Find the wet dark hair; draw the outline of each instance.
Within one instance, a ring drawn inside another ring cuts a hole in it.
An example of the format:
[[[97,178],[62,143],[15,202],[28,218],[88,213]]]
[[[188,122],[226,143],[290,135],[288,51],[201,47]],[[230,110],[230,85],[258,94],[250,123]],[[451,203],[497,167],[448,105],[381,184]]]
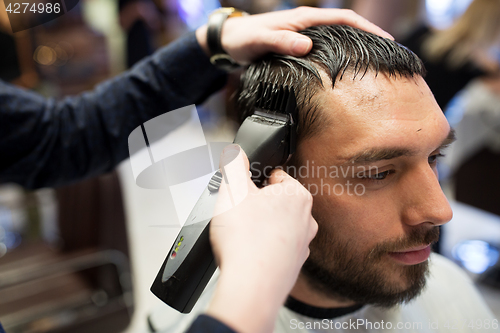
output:
[[[370,70],[377,74],[381,72],[393,76],[412,77],[416,75],[424,76],[425,70],[421,60],[410,50],[392,40],[386,39],[365,31],[347,26],[334,25],[332,26],[318,26],[305,29],[301,33],[311,38],[313,42],[312,50],[305,57],[271,54],[250,65],[241,77],[240,86],[237,96],[237,104],[242,120],[253,112],[257,90],[259,82],[268,82],[283,85],[292,86],[296,94],[299,111],[298,128],[299,140],[315,133],[324,122],[317,111],[318,106],[310,100],[319,90],[324,88],[318,69],[324,70],[330,78],[333,88],[336,81],[342,79],[346,73],[352,74],[352,79],[361,78]]]

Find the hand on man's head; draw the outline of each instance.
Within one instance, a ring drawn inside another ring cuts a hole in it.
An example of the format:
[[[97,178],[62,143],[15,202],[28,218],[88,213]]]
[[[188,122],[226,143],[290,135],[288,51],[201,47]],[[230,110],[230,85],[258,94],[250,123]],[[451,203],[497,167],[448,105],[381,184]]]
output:
[[[355,27],[387,38],[394,39],[391,35],[351,10],[345,9],[323,9],[308,7],[299,7],[294,9],[267,13],[247,16],[230,18],[225,22],[222,30],[221,41],[223,49],[237,62],[241,64],[246,64],[266,54],[271,52],[296,56],[303,56],[311,50],[312,42],[309,38],[297,32],[311,26],[340,24]],[[196,32],[197,39],[203,49],[209,54],[206,37],[207,29],[206,25],[199,28]]]

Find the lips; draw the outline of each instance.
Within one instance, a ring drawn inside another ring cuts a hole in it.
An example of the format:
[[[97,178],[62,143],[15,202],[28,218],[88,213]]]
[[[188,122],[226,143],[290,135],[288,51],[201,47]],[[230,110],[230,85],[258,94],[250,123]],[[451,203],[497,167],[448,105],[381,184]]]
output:
[[[391,257],[395,260],[403,264],[409,265],[413,265],[418,264],[427,260],[430,255],[431,251],[430,244],[412,248],[405,251],[395,252],[390,252],[389,255]]]

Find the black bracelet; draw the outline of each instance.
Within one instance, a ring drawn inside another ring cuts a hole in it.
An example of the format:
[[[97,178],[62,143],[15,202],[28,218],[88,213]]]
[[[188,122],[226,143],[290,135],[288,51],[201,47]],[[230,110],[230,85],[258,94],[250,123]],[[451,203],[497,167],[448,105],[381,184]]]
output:
[[[229,17],[246,15],[247,14],[234,8],[230,7],[228,8],[219,8],[210,15],[207,27],[207,44],[211,54],[210,61],[215,66],[226,71],[231,71],[239,67],[241,67],[225,51],[222,46],[221,41],[222,28],[224,23]]]

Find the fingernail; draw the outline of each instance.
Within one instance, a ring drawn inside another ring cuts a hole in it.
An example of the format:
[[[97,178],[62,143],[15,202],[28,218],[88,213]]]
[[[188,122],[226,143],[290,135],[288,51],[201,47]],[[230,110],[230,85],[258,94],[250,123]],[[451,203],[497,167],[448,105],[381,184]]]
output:
[[[381,31],[383,31],[388,35],[390,39],[395,40],[395,39],[391,34],[384,30]]]
[[[292,52],[297,55],[302,55],[306,53],[309,49],[310,46],[312,42],[309,38],[305,37],[307,38],[296,38],[292,45]]]

